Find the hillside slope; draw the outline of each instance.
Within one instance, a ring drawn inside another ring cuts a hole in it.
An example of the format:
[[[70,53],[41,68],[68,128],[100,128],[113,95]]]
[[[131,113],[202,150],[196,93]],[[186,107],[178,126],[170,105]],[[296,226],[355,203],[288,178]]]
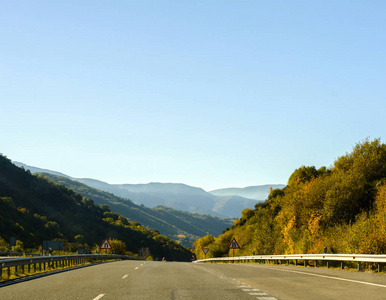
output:
[[[245,209],[242,213],[242,218],[235,221],[233,226],[216,238],[209,235],[196,241],[195,246],[197,257],[203,257],[202,248],[210,248],[207,257],[230,255],[228,244],[235,237],[241,248],[238,252],[239,255],[262,254],[286,254],[323,253],[326,246],[328,253],[386,254],[386,146],[377,139],[373,141],[367,140],[356,145],[352,152],[338,158],[331,168],[322,167],[317,169],[313,166],[302,166],[294,171],[288,180],[287,186],[283,189],[276,189],[272,190],[267,200],[253,209]]]
[[[137,253],[142,248],[148,248],[155,258],[167,257],[178,260],[190,260],[190,251],[182,246],[153,230],[146,229],[136,224],[129,224],[123,216],[111,212],[107,206],[101,207],[96,205],[92,200],[85,198],[62,185],[57,184],[42,177],[33,176],[30,172],[16,166],[8,159],[0,155],[0,237],[8,240],[9,236],[15,236],[24,243],[26,248],[35,248],[42,244],[43,239],[60,239],[70,243],[75,242],[77,236],[82,236],[88,245],[100,244],[104,238],[113,238],[123,241],[130,252]]]
[[[223,219],[206,215],[193,214],[185,211],[181,211],[162,206],[158,206],[154,208],[149,208],[142,205],[138,205],[127,199],[119,197],[107,192],[90,187],[85,184],[63,177],[45,173],[36,173],[42,175],[50,180],[63,185],[86,197],[92,199],[97,205],[107,204],[113,212],[119,213],[132,221],[137,222],[146,227],[156,229],[167,236],[179,242],[187,247],[192,247],[195,240],[198,238],[208,234],[220,234],[226,228],[232,225],[231,219]]]

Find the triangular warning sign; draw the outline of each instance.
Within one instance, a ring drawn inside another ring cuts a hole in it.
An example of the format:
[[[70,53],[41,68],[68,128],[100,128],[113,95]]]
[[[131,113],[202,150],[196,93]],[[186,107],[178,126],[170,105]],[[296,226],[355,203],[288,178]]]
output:
[[[207,253],[209,250],[209,248],[204,248],[202,249],[205,254],[207,254]]]
[[[103,241],[103,242],[101,246],[100,245],[100,249],[110,249],[112,248],[107,238]]]
[[[240,247],[234,237],[231,242],[232,243],[230,243],[228,248],[231,249],[240,249]]]

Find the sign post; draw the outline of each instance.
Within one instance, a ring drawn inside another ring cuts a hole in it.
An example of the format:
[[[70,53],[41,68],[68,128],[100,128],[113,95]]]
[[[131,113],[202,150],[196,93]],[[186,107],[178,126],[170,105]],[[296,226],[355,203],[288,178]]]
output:
[[[100,247],[100,249],[105,249],[107,252],[107,249],[112,249],[112,248],[107,238],[103,241],[103,242]]]
[[[205,259],[206,259],[206,255],[209,250],[209,248],[204,248],[202,249],[205,255]]]
[[[240,249],[240,247],[236,240],[234,239],[236,238],[233,238],[228,247],[229,249],[233,249],[233,259],[234,257],[234,249]]]

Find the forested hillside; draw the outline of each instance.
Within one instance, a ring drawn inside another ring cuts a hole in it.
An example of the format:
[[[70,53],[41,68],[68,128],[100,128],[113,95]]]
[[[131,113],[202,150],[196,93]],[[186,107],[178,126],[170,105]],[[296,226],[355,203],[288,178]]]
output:
[[[322,167],[318,169],[312,166],[307,167],[303,166],[293,172],[285,188],[272,190],[268,198],[264,203],[256,205],[255,209],[245,209],[242,213],[242,218],[235,221],[233,227],[229,228],[221,235],[217,237],[208,235],[196,241],[195,250],[197,256],[203,258],[202,247],[210,248],[207,257],[227,256],[230,252],[227,247],[234,236],[242,249],[235,252],[240,255],[265,254],[280,254],[323,253],[325,245],[330,253],[345,253],[386,254],[386,146],[377,139],[373,141],[367,140],[358,144],[353,148],[352,152],[338,158],[330,168]]]
[[[176,210],[168,207],[160,206],[153,208],[149,208],[143,205],[138,205],[129,200],[114,195],[110,193],[93,188],[87,185],[71,179],[64,177],[46,173],[37,173],[56,183],[62,184],[87,198],[92,199],[97,205],[107,204],[112,211],[120,214],[132,221],[137,222],[146,227],[156,229],[165,235],[179,242],[184,246],[192,248],[194,242],[197,239],[208,234],[217,235],[221,233],[224,229],[232,225],[231,219],[224,219],[207,215],[194,214],[189,212]]]
[[[32,176],[30,172],[16,166],[8,159],[0,155],[0,237],[7,241],[10,236],[14,236],[23,243],[24,248],[37,248],[41,245],[43,240],[57,239],[64,240],[69,250],[74,250],[72,246],[77,245],[81,247],[92,247],[99,244],[106,238],[111,238],[122,242],[121,245],[125,245],[126,249],[134,254],[145,249],[155,258],[165,257],[175,260],[189,260],[191,256],[190,251],[167,237],[159,234],[156,230],[147,229],[134,222],[129,223],[124,216],[111,212],[107,205],[98,206],[90,199],[86,198],[62,185],[57,184],[41,176]]]

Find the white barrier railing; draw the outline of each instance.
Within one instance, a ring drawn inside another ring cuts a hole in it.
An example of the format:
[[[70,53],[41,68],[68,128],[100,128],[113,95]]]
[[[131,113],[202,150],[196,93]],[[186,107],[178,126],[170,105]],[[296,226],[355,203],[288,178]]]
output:
[[[386,263],[386,255],[355,254],[292,254],[288,255],[264,255],[242,256],[233,257],[211,258],[194,261],[195,263],[208,262],[242,262],[271,261],[277,262],[277,261],[281,263],[285,260],[289,265],[290,261],[295,261],[295,265],[297,265],[299,260],[304,262],[304,266],[307,266],[309,261],[313,261],[316,267],[318,261],[325,261],[328,268],[331,261],[336,261],[341,262],[341,268],[344,269],[344,262],[358,262],[358,272],[361,268],[361,262],[374,263],[378,264],[378,272],[382,271],[383,264]]]

